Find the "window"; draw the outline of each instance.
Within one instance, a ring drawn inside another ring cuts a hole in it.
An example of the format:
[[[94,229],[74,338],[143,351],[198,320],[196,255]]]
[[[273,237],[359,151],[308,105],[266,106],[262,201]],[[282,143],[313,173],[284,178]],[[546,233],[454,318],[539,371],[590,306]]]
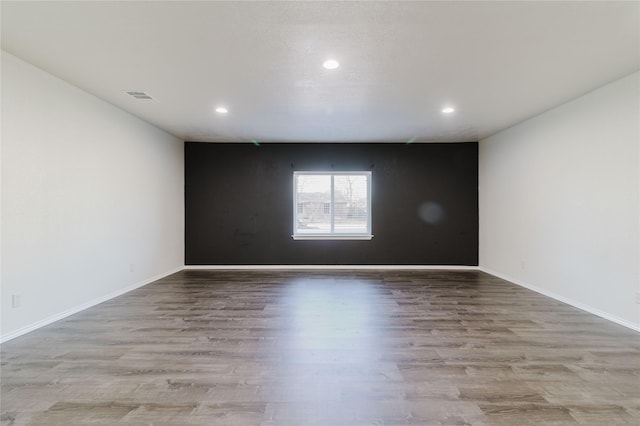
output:
[[[371,239],[371,172],[294,172],[293,196],[294,200],[294,224],[293,239]]]

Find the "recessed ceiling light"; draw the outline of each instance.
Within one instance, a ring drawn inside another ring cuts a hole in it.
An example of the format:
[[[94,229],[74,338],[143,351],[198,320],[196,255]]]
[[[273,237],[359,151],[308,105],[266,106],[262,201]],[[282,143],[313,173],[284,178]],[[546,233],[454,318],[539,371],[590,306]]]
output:
[[[455,112],[455,108],[451,107],[446,107],[442,109],[442,113],[449,114]]]
[[[331,59],[327,60],[322,64],[324,68],[329,69],[335,69],[339,67],[339,62],[335,60]]]
[[[215,109],[216,112],[220,114],[224,114],[228,113],[228,112],[227,108],[223,107],[219,107]]]

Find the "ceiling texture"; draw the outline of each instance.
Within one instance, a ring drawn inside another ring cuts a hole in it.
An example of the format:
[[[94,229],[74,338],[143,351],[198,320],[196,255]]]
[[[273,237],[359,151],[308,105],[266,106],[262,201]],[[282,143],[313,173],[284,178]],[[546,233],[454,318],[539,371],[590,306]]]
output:
[[[370,2],[354,1],[234,2],[176,1],[112,2],[1,1],[1,48],[184,140],[215,142],[255,141],[264,142],[444,142],[477,141],[640,69],[640,10],[638,1],[498,2]],[[321,63],[330,58],[340,61],[338,69],[325,70]],[[152,100],[134,99],[127,91],[148,93]],[[444,114],[440,111],[447,106],[455,107],[455,113]],[[215,113],[218,106],[226,106],[228,114]]]

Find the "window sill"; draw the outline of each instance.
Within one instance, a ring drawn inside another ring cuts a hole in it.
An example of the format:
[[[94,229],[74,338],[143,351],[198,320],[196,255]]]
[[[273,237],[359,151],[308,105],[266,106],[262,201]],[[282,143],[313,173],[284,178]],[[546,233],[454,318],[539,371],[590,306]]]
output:
[[[293,240],[371,240],[373,237],[373,235],[292,235]]]

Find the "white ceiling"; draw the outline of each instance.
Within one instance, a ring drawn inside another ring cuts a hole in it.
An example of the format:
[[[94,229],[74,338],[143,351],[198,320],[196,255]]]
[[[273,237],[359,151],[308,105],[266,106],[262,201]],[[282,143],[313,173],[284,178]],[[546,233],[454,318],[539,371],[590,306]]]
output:
[[[1,48],[183,139],[194,141],[371,141],[469,141],[478,140],[640,69],[640,2],[521,2],[186,2],[17,2],[1,1]],[[336,58],[342,66],[332,72],[320,66],[326,58]],[[154,98],[143,102],[124,94],[128,91],[144,91]],[[446,116],[439,111],[446,105],[454,105],[458,112]],[[217,105],[225,105],[230,112],[222,117],[213,111]]]

